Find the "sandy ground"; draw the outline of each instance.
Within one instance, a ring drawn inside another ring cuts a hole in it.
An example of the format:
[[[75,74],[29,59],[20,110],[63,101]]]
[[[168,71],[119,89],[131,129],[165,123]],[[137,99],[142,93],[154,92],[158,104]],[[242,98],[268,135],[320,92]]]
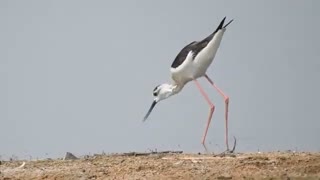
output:
[[[32,161],[25,161],[24,167],[18,167],[24,162],[20,161],[2,161],[0,167],[0,179],[58,179],[78,179],[82,180],[89,179],[320,179],[320,153],[268,152],[270,153],[246,153],[220,157],[208,154],[196,154],[158,153],[146,155],[119,154],[86,156],[75,160],[51,159]]]

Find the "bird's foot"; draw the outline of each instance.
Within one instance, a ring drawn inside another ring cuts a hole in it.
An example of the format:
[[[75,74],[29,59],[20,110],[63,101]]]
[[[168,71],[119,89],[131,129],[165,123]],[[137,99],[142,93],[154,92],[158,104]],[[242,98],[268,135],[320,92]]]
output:
[[[209,154],[210,152],[205,143],[202,143],[203,146],[206,154]]]
[[[218,154],[214,156],[221,157],[235,157],[236,155],[234,153],[236,146],[236,139],[234,136],[234,144],[232,149],[231,151],[228,147],[227,150],[219,154]]]

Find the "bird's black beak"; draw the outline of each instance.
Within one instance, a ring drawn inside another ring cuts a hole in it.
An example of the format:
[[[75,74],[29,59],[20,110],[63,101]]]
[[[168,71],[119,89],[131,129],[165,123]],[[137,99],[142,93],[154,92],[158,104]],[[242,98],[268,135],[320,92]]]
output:
[[[145,116],[143,120],[143,122],[146,121],[146,120],[150,114],[157,103],[157,102],[158,101],[154,100],[151,105],[150,108]]]

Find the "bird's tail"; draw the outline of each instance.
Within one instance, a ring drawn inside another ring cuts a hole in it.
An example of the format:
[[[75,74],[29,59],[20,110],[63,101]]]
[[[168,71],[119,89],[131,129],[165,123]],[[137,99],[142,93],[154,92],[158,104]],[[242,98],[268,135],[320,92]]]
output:
[[[233,19],[229,21],[223,28],[226,28],[233,20]]]
[[[227,27],[233,20],[234,19],[230,20],[225,26],[224,24],[226,17],[224,17],[215,31],[216,32],[221,29],[223,29]]]
[[[234,19],[230,20],[225,26],[224,24],[226,17],[224,17],[217,28],[216,29],[216,30],[207,37],[204,39],[202,40],[205,41],[211,41],[214,36],[218,31],[226,28],[233,20]]]

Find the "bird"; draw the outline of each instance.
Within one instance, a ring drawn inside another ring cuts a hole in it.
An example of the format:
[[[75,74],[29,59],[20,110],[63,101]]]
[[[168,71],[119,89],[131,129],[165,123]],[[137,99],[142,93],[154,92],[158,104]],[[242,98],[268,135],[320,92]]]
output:
[[[208,76],[207,71],[213,61],[220,46],[222,39],[227,27],[233,20],[232,18],[228,23],[224,25],[226,17],[224,17],[216,29],[210,35],[199,41],[193,41],[182,48],[180,52],[176,56],[173,62],[172,62],[170,70],[172,82],[160,84],[153,88],[153,93],[154,99],[149,109],[143,119],[143,122],[145,122],[154,108],[159,102],[175,95],[182,91],[185,85],[190,82],[193,81],[208,104],[210,108],[208,117],[207,122],[204,133],[201,143],[205,146],[205,142],[209,126],[215,109],[215,105],[211,102],[207,94],[201,86],[197,79],[204,77],[208,81],[211,86],[213,86],[224,99],[225,107],[225,140],[227,151],[229,151],[228,138],[228,119],[229,97],[214,83],[212,79]]]

